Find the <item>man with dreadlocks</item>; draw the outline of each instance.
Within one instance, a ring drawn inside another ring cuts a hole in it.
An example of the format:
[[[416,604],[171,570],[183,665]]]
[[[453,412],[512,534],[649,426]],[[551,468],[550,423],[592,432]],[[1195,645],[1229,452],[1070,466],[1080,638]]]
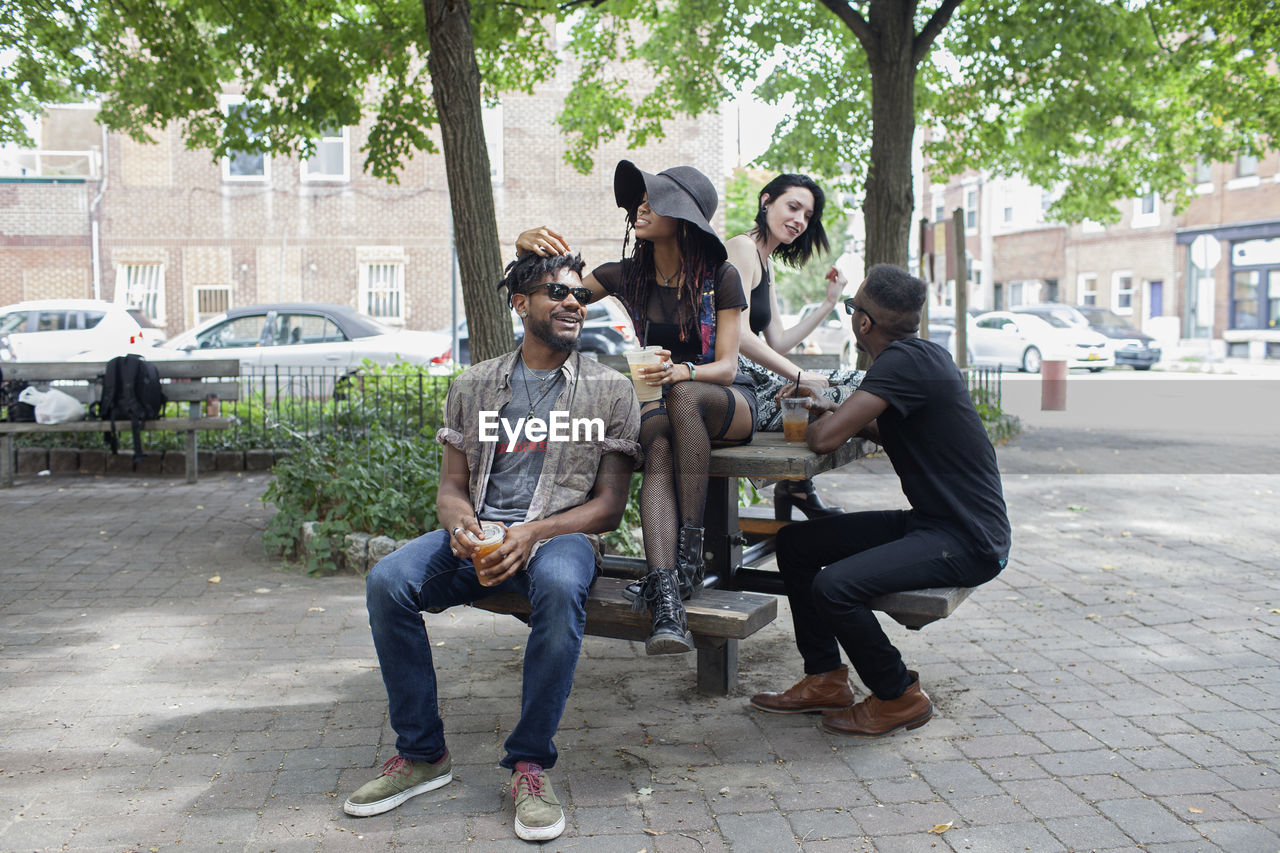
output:
[[[710,222],[719,201],[713,183],[693,166],[679,166],[651,175],[626,160],[614,170],[615,202],[626,211],[625,255],[632,236],[636,243],[631,255],[596,268],[582,283],[594,293],[617,295],[628,309],[642,345],[660,345],[660,367],[639,368],[649,384],[662,386],[663,398],[643,406],[640,439],[645,456],[641,494],[641,518],[648,575],[631,589],[638,610],[647,605],[653,619],[646,647],[648,654],[687,652],[693,649],[683,603],[704,584],[703,526],[712,444],[743,443],[751,439],[756,419],[756,397],[752,380],[738,369],[739,314],[748,304],[736,269],[726,261],[727,253]],[[523,232],[516,243],[518,253],[561,254],[569,251],[568,241],[546,227]]]
[[[581,284],[582,259],[564,254],[550,257],[527,256],[507,267],[508,301],[524,322],[525,336],[515,352],[472,366],[452,381],[447,398],[444,425],[436,437],[445,446],[436,508],[440,526],[378,562],[367,578],[367,606],[398,753],[385,763],[379,776],[352,794],[343,809],[353,816],[373,816],[452,781],[452,764],[438,707],[432,650],[422,616],[499,592],[517,592],[532,604],[524,662],[520,718],[506,742],[501,766],[511,771],[516,835],[528,841],[550,840],[562,833],[566,819],[546,773],[557,761],[554,737],[569,695],[584,633],[586,600],[600,566],[599,534],[615,529],[622,519],[639,450],[639,406],[630,380],[575,351],[591,294]],[[493,553],[477,554],[482,521],[503,529],[506,537]],[[600,422],[598,430],[573,431],[559,438],[545,426],[566,421]]]

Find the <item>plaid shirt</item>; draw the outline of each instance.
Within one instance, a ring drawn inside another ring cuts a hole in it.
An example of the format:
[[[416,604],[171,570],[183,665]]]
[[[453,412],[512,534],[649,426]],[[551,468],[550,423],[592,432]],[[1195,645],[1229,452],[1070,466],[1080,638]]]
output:
[[[631,380],[623,375],[575,351],[560,368],[566,379],[563,389],[551,407],[553,412],[567,412],[570,418],[599,418],[604,424],[604,440],[548,441],[545,460],[524,521],[540,520],[586,502],[594,485],[601,458],[607,453],[620,452],[632,457],[636,469],[640,467],[641,453],[638,441],[640,419],[639,406]],[[480,412],[499,412],[513,398],[512,377],[519,351],[512,353],[474,365],[459,375],[450,386],[446,403],[445,426],[437,432],[437,441],[453,446],[465,455],[469,469],[469,493],[474,508],[478,514],[488,487],[497,441],[480,440]],[[588,534],[599,561],[599,536]]]

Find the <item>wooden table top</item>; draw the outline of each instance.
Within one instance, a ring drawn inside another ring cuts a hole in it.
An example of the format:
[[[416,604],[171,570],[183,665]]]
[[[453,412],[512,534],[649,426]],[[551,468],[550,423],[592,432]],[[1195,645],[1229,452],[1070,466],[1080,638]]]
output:
[[[862,439],[852,439],[828,454],[816,454],[803,444],[786,442],[780,432],[757,432],[751,443],[743,446],[715,448],[711,455],[710,476],[732,476],[773,479],[798,480],[811,478],[817,474],[837,468],[866,455],[875,445]]]

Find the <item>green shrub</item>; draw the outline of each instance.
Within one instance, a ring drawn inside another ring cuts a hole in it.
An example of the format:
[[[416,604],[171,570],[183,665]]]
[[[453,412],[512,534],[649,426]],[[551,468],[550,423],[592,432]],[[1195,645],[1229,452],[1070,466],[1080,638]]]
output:
[[[336,433],[298,445],[288,457],[278,462],[262,500],[275,505],[278,511],[269,521],[263,537],[264,547],[303,557],[310,571],[336,569],[336,558],[348,533],[363,532],[399,539],[412,538],[437,526],[435,508],[440,472],[440,452],[435,442],[419,436],[397,438],[375,423],[356,442]],[[303,522],[314,521],[316,538],[304,552],[300,547]]]

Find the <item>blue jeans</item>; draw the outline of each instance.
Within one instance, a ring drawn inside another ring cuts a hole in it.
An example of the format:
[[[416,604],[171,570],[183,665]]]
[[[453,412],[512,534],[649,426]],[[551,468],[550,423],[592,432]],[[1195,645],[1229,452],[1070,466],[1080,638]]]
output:
[[[495,588],[481,586],[472,563],[451,554],[449,533],[437,529],[418,538],[378,562],[367,578],[367,605],[374,642],[389,700],[389,719],[397,735],[397,753],[414,761],[437,761],[446,751],[430,643],[421,612],[469,603],[498,592],[518,592],[531,600],[530,635],[525,651],[520,719],[505,743],[506,754],[499,764],[513,770],[517,761],[530,761],[550,769],[558,758],[552,739],[557,730],[572,684],[585,627],[585,602],[597,571],[591,542],[582,534],[561,535],[542,545],[524,568]]]

